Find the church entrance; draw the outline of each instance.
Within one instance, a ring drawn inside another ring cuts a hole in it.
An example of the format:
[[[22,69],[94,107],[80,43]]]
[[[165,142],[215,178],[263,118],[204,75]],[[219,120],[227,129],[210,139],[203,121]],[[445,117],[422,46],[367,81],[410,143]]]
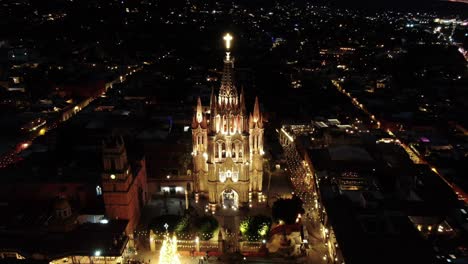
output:
[[[223,208],[228,208],[237,209],[238,207],[238,194],[235,190],[231,189],[227,189],[223,191],[221,195],[221,200]]]

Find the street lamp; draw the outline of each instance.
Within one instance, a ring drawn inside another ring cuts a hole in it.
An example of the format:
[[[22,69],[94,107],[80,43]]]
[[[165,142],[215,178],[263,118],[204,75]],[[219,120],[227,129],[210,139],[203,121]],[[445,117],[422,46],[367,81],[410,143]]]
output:
[[[200,242],[199,244],[200,240],[198,236],[196,236],[195,241],[195,249],[198,253],[200,250]]]

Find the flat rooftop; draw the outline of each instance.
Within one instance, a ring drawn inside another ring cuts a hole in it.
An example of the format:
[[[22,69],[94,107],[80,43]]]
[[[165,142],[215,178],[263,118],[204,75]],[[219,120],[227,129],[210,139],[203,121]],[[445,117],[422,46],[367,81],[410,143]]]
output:
[[[37,254],[45,255],[47,259],[54,259],[72,255],[93,256],[96,250],[100,250],[102,256],[121,256],[129,238],[124,234],[128,221],[126,220],[112,220],[107,224],[93,224],[89,223],[78,226],[75,230],[69,232],[61,233],[32,232],[12,233],[13,232],[0,231],[0,249],[16,251],[27,257]]]
[[[354,208],[351,201],[346,196],[337,196],[323,201],[346,264],[376,263],[434,263],[435,255],[431,247],[420,235],[409,220],[408,217],[397,212],[377,212],[371,209],[362,209]]]

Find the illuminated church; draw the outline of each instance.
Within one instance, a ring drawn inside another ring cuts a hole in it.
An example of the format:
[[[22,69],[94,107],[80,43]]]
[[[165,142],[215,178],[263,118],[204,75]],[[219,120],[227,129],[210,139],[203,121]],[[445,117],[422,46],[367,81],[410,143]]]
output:
[[[204,113],[200,97],[198,101],[192,123],[194,193],[197,200],[199,195],[205,196],[209,199],[210,210],[215,211],[217,207],[236,209],[242,206],[249,206],[253,198],[261,199],[262,195],[263,161],[263,136],[264,132],[262,115],[259,108],[258,97],[255,101],[253,113],[247,114],[243,88],[239,95],[234,82],[234,60],[229,53],[232,36],[228,33],[224,38],[226,45],[226,54],[220,87],[217,95],[213,90],[211,95],[209,113]]]

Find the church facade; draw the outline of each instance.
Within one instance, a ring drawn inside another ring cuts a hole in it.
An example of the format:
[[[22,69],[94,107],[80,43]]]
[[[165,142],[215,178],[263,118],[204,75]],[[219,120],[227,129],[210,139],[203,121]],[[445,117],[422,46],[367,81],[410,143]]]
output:
[[[238,93],[234,80],[234,60],[230,55],[229,49],[232,38],[229,34],[224,37],[227,49],[221,81],[221,85],[217,94],[213,89],[211,96],[209,112],[204,113],[201,101],[199,97],[192,122],[193,166],[194,191],[197,199],[200,194],[208,198],[211,211],[215,211],[217,207],[237,209],[242,206],[250,206],[253,197],[262,197],[263,163],[263,136],[264,132],[262,116],[259,105],[258,98],[255,99],[253,113],[247,114],[243,89]]]

